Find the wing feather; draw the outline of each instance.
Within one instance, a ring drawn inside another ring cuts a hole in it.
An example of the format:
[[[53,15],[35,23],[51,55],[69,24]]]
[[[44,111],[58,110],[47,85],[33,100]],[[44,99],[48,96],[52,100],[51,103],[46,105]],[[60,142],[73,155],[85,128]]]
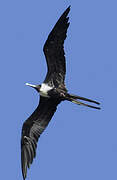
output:
[[[48,70],[46,77],[44,82],[47,83],[51,83],[50,85],[54,83],[55,86],[59,86],[60,84],[64,84],[65,77],[66,71],[65,55],[64,50],[64,41],[66,38],[67,30],[69,26],[68,18],[67,16],[70,10],[70,6],[69,6],[62,15],[59,19],[55,25],[53,29],[50,33],[48,37],[46,42],[45,43],[43,50],[46,58]]]
[[[32,163],[34,158],[36,155],[36,151],[38,139],[48,124],[51,119],[53,115],[56,110],[57,106],[60,102],[62,100],[56,99],[47,98],[40,96],[40,100],[39,104],[37,108],[34,112],[24,123],[22,129],[21,147],[21,153],[22,171],[23,177],[25,180],[27,173],[27,167],[29,168]]]

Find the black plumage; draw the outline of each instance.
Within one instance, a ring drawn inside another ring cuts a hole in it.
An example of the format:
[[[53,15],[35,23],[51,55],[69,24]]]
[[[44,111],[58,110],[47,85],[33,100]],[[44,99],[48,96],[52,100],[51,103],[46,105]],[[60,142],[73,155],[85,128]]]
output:
[[[60,102],[60,100],[58,99],[53,99],[53,101],[52,102],[50,98],[48,98],[40,96],[40,101],[38,106],[31,116],[24,122],[22,130],[21,148],[21,154],[22,170],[23,176],[25,180],[27,172],[27,167],[29,168],[31,163],[32,163],[34,156],[35,158],[36,152],[37,142],[39,137],[46,127],[51,119],[53,115],[56,110],[57,106]],[[47,104],[49,105],[46,105]]]
[[[69,21],[68,23],[69,18],[67,16],[70,10],[70,6],[69,6],[62,15],[57,22],[48,37],[43,49],[46,58],[48,70],[46,77],[42,85],[32,85],[27,83],[27,86],[28,85],[36,89],[40,94],[40,99],[39,104],[36,109],[32,114],[24,123],[22,128],[21,147],[21,157],[22,171],[23,177],[25,180],[27,173],[27,168],[29,168],[31,163],[33,162],[33,159],[36,155],[37,142],[41,134],[47,126],[57,108],[57,105],[62,101],[67,100],[77,104],[86,106],[97,109],[101,108],[97,107],[83,103],[83,102],[79,101],[79,99],[98,104],[99,106],[99,103],[90,99],[70,94],[68,92],[65,86],[64,79],[65,81],[66,67],[65,59],[64,46],[64,41],[66,38],[67,30],[69,26]]]
[[[69,18],[67,16],[70,10],[70,6],[63,14],[55,25],[53,29],[49,35],[43,49],[46,59],[48,68],[48,72],[44,82],[46,83],[51,82],[53,81],[56,86],[59,86],[60,84],[64,84],[65,75],[66,71],[66,66],[64,52],[64,41],[66,38],[67,28],[68,30],[69,25],[68,20]]]

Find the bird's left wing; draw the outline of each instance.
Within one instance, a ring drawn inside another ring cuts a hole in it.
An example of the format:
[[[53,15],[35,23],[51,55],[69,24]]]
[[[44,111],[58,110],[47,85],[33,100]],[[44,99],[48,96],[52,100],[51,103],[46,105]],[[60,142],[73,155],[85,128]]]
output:
[[[60,85],[64,84],[65,77],[66,71],[65,53],[64,52],[64,41],[66,38],[67,34],[67,30],[69,26],[69,21],[68,23],[69,17],[67,17],[67,16],[70,10],[70,5],[64,12],[59,19],[50,33],[46,41],[43,49],[46,59],[48,70],[46,77],[44,82],[47,83],[52,83],[57,87]]]
[[[24,123],[22,129],[21,147],[21,155],[22,171],[23,177],[25,180],[27,173],[27,167],[29,168],[31,163],[33,162],[33,159],[36,155],[36,150],[38,138],[39,138],[41,134],[44,130],[48,124],[57,108],[57,106],[60,102],[60,100],[59,99],[55,99],[51,100],[51,98],[47,98],[43,97],[40,96],[40,100],[39,104],[37,108],[33,113]]]

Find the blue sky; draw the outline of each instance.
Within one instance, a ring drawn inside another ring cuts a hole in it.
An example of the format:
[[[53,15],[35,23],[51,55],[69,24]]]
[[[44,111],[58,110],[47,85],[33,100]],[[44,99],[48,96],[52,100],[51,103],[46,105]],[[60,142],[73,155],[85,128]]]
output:
[[[13,179],[22,180],[20,161],[20,141],[22,124],[27,119],[37,106],[39,98],[37,92],[30,88],[25,86],[26,82],[37,84],[43,82],[46,74],[46,64],[44,55],[42,50],[45,41],[49,33],[60,16],[67,7],[71,4],[71,10],[69,14],[70,20],[70,25],[65,43],[65,48],[67,63],[66,85],[70,92],[101,102],[102,111],[100,111],[84,107],[80,107],[69,102],[65,102],[59,105],[58,109],[49,125],[39,140],[37,151],[37,155],[28,173],[27,180],[34,180],[39,179],[43,180],[52,179],[61,180],[65,179],[70,180],[72,179],[77,180],[117,180],[117,174],[117,108],[116,104],[117,94],[117,30],[117,1],[111,0],[100,0],[96,1],[92,0],[75,1],[77,0],[68,1],[42,0],[44,1],[34,0],[21,0],[19,1],[8,0],[4,1],[0,1],[0,77],[1,84],[0,103],[1,110],[0,133],[0,152],[1,156],[0,165],[1,169],[0,176],[1,179]]]

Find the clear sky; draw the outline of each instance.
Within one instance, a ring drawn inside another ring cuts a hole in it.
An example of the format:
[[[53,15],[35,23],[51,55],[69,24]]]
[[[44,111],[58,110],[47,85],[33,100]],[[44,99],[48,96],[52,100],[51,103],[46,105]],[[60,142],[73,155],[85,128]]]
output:
[[[58,106],[58,109],[49,125],[42,135],[38,143],[37,155],[28,173],[27,180],[66,180],[117,180],[117,107],[116,103],[117,99],[117,13],[117,0],[70,0],[66,1],[60,0],[45,0],[41,1],[37,0],[6,0],[0,2],[0,92],[0,105],[1,109],[0,132],[0,179],[22,180],[20,160],[20,146],[21,130],[23,122],[27,119],[37,106],[39,99],[37,92],[25,85],[26,82],[37,84],[43,82],[46,74],[46,61],[42,50],[45,41],[49,33],[60,16],[67,7],[71,4],[71,10],[69,14],[70,20],[70,25],[65,43],[65,48],[67,63],[66,85],[70,92],[101,102],[102,111],[79,106],[68,102],[64,102]]]

